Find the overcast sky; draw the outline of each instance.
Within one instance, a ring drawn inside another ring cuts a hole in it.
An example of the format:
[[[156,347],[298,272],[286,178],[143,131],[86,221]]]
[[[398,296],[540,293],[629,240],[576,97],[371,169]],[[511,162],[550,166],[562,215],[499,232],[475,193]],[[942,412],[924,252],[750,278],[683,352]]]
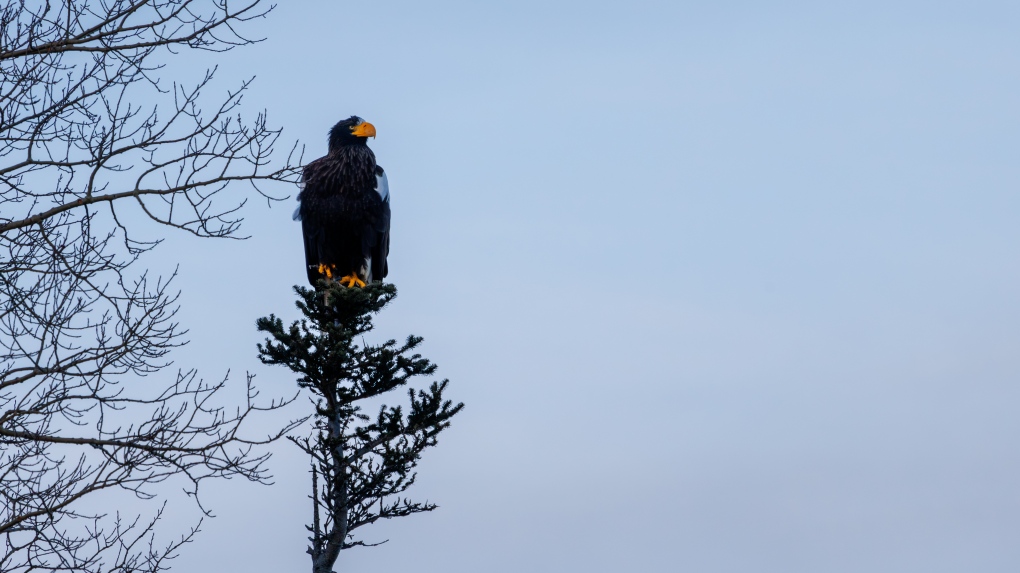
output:
[[[536,572],[1012,572],[1020,570],[1020,269],[1016,250],[1020,242],[1020,4],[1013,2],[736,2],[546,0],[507,2],[287,2],[247,30],[268,40],[220,57],[182,55],[166,72],[187,83],[218,62],[221,91],[252,75],[258,78],[244,104],[307,145],[308,160],[324,154],[328,127],[354,113],[377,125],[373,148],[388,173],[394,203],[390,277],[401,296],[379,319],[379,337],[425,336],[423,351],[451,381],[449,396],[468,405],[422,462],[413,495],[439,503],[441,510],[363,529],[363,539],[389,544],[344,552],[337,571]],[[256,201],[246,208],[248,241],[202,241],[176,235],[157,251],[156,266],[181,261],[182,320],[194,342],[175,357],[210,378],[253,371],[266,397],[294,392],[290,371],[258,365],[254,320],[270,313],[294,318],[292,285],[305,283],[300,234],[289,202],[270,208]],[[277,484],[267,489],[232,480],[209,489],[206,504],[218,515],[177,561],[176,571],[308,571],[309,474],[297,448],[282,442],[271,464]]]

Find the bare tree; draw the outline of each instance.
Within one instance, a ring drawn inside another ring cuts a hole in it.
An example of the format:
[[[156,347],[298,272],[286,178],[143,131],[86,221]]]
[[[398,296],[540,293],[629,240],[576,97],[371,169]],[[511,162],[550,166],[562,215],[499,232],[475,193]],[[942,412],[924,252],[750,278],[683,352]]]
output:
[[[0,12],[0,362],[0,571],[160,571],[198,527],[166,539],[156,535],[160,503],[144,516],[94,509],[119,491],[145,500],[157,497],[156,483],[177,481],[198,501],[199,485],[209,478],[238,476],[257,482],[266,481],[265,455],[256,447],[281,436],[290,428],[249,436],[246,421],[258,411],[279,408],[281,401],[259,402],[249,375],[246,402],[226,408],[226,379],[206,383],[192,371],[179,371],[161,383],[153,379],[170,364],[167,353],[184,343],[172,278],[145,270],[166,226],[204,237],[238,237],[239,209],[249,195],[272,200],[261,184],[296,179],[294,150],[278,164],[269,162],[280,132],[267,126],[265,114],[243,119],[239,106],[250,81],[210,102],[211,70],[189,85],[160,82],[160,66],[182,50],[224,51],[258,41],[241,35],[244,23],[269,12],[256,0],[118,0],[6,1]]]

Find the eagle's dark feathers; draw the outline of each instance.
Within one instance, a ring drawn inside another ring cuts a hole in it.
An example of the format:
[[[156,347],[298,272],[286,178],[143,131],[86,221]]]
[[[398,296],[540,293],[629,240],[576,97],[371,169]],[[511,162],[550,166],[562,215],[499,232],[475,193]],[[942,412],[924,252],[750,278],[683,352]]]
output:
[[[390,210],[388,184],[384,170],[376,164],[375,155],[367,145],[367,138],[375,135],[375,127],[355,116],[338,123],[330,130],[328,154],[305,165],[302,177],[303,188],[297,197],[300,203],[294,217],[302,222],[308,280],[313,286],[327,274],[319,271],[328,267],[334,279],[355,274],[365,282],[382,280],[388,274],[387,259],[389,247]]]

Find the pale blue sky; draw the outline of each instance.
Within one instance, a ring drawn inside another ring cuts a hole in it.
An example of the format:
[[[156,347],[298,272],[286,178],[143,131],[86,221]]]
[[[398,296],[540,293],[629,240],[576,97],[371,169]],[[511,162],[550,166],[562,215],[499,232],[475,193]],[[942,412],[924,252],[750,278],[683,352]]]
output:
[[[1020,5],[1007,2],[543,2],[289,2],[249,29],[267,41],[219,58],[184,56],[166,71],[184,82],[215,61],[221,64],[220,90],[251,74],[258,78],[245,104],[308,145],[308,160],[324,153],[326,131],[335,121],[356,113],[378,126],[373,148],[389,176],[394,200],[391,275],[401,297],[379,320],[381,337],[418,333],[466,409],[421,466],[416,495],[440,503],[441,510],[364,531],[366,540],[391,539],[383,547],[345,552],[337,571],[550,572],[1012,572],[1020,569],[1020,351],[1020,192]],[[300,233],[284,206],[248,205],[246,242],[202,242],[178,235],[161,248],[159,265],[181,259],[182,319],[194,342],[176,358],[212,377],[251,370],[267,394],[287,394],[295,386],[289,372],[256,363],[254,319],[272,312],[293,318],[291,285],[304,283]],[[293,446],[279,444],[272,489],[231,482],[213,487],[208,503],[218,515],[177,562],[177,571],[307,571],[308,467]]]

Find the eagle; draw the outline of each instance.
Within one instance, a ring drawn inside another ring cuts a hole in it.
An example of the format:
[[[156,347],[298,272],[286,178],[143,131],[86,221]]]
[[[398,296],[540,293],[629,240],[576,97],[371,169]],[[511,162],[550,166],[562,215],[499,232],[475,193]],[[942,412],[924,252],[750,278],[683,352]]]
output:
[[[322,279],[335,280],[347,287],[363,287],[369,282],[380,281],[388,275],[387,257],[389,250],[390,213],[389,190],[385,171],[377,164],[374,153],[367,145],[368,138],[376,135],[376,128],[356,115],[333,125],[329,132],[328,154],[307,164],[303,169],[298,207],[293,219],[301,221],[308,281],[316,287]]]

